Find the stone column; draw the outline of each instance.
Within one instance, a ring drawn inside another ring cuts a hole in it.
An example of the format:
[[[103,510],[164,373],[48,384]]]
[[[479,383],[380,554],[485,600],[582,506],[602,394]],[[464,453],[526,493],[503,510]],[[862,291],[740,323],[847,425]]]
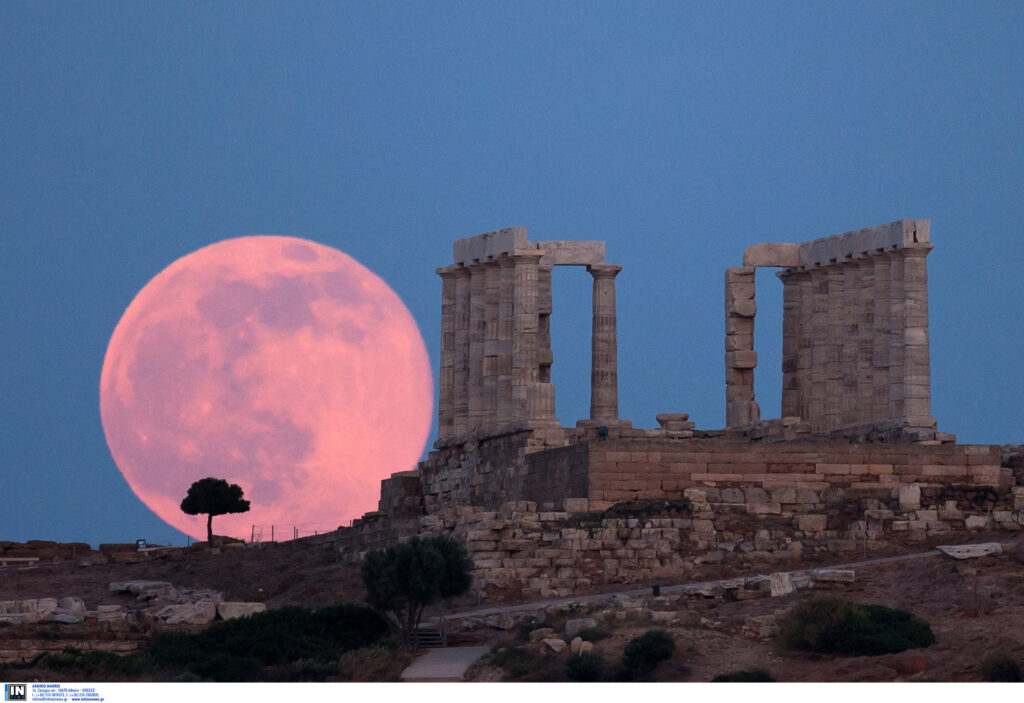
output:
[[[826,338],[825,387],[825,418],[824,429],[829,430],[836,429],[841,425],[843,384],[842,352],[845,322],[843,311],[844,289],[844,276],[841,267],[834,263],[825,268],[827,283],[828,316]]]
[[[878,253],[871,256],[874,269],[874,285],[873,302],[874,306],[872,371],[873,375],[872,383],[873,389],[872,412],[871,422],[880,423],[889,419],[889,364],[891,303],[890,292],[890,256],[886,253]]]
[[[468,413],[468,430],[476,430],[482,427],[484,414],[484,401],[483,380],[486,327],[486,267],[484,263],[477,261],[470,264],[469,334]]]
[[[782,366],[781,417],[800,417],[801,380],[799,359],[801,339],[804,334],[802,326],[800,282],[804,275],[791,269],[787,269],[777,274],[783,285]]]
[[[812,325],[814,306],[814,295],[812,279],[809,272],[801,270],[799,274],[800,332],[798,351],[798,374],[800,392],[799,397],[799,417],[805,422],[809,422],[811,415],[810,406],[812,387],[812,352],[814,344]]]
[[[553,363],[553,354],[551,344],[550,321],[553,310],[552,291],[552,265],[539,265],[538,270],[538,347],[539,381],[551,383],[551,367]]]
[[[862,424],[871,423],[873,418],[874,387],[873,378],[874,329],[874,263],[870,257],[863,256],[855,263],[859,267],[858,320],[857,361],[857,423]]]
[[[904,273],[903,268],[904,250],[889,252],[890,296],[890,316],[889,355],[888,364],[889,368],[888,379],[889,404],[888,417],[894,421],[904,417],[904,331],[905,321],[904,298]]]
[[[726,382],[726,427],[737,427],[760,421],[759,411],[754,394],[754,369],[757,363],[757,355],[753,348],[754,320],[756,313],[755,290],[755,267],[750,267],[727,268],[725,275],[725,307],[726,321],[725,360]]]
[[[919,244],[903,249],[904,265],[904,321],[903,339],[904,375],[903,379],[904,413],[907,425],[916,428],[936,428],[935,419],[931,416],[930,399],[930,360],[927,275],[926,257],[934,246],[930,244]]]
[[[454,387],[455,345],[456,267],[436,268],[436,272],[442,279],[441,332],[440,365],[438,383],[438,439],[446,439],[454,435]]]
[[[496,424],[498,412],[498,368],[499,345],[498,340],[500,273],[500,268],[497,261],[490,260],[484,263],[485,281],[484,329],[484,361],[482,378],[483,386],[483,403],[482,422],[485,427]]]
[[[532,419],[530,414],[532,389],[538,384],[538,281],[537,272],[542,252],[534,250],[515,251],[512,257],[514,265],[513,328],[512,370],[513,380],[512,394],[515,420],[525,421]]]
[[[512,389],[514,380],[513,369],[514,305],[515,283],[515,263],[509,256],[502,256],[498,261],[500,268],[500,282],[498,308],[498,352],[497,363],[498,395],[497,422],[506,423],[516,420]]]
[[[825,268],[817,267],[810,271],[812,286],[812,347],[811,351],[809,417],[814,432],[826,429],[826,381],[827,375],[829,312],[828,279]]]
[[[842,393],[841,410],[838,427],[855,426],[859,422],[858,373],[859,326],[860,316],[859,303],[861,283],[859,279],[860,269],[858,264],[851,260],[846,260],[840,266],[843,276],[842,325],[841,335]]]
[[[618,420],[617,357],[617,324],[616,299],[614,279],[622,269],[622,266],[594,264],[586,268],[593,278],[592,359],[590,420],[597,422],[614,422]]]

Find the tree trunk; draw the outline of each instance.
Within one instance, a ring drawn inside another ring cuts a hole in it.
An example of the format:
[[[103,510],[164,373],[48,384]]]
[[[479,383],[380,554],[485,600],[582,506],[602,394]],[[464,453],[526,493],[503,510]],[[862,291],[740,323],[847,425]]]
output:
[[[212,528],[212,521],[213,515],[211,512],[208,516],[207,528],[208,536],[208,544],[212,547],[212,539],[213,535]]]

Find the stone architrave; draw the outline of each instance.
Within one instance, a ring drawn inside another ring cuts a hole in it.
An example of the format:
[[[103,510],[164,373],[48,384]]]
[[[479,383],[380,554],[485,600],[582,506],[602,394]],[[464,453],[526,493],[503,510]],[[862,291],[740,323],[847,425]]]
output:
[[[588,266],[587,270],[593,278],[592,358],[590,419],[595,422],[614,422],[618,420],[617,350],[617,324],[616,299],[614,279],[623,268],[616,265],[595,264]]]

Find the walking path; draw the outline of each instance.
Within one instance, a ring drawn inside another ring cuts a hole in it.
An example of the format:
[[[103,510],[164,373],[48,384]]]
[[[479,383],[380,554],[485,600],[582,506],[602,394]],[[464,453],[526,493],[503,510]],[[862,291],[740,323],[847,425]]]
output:
[[[461,682],[466,671],[472,663],[491,650],[488,646],[477,646],[473,647],[448,647],[429,650],[417,659],[401,673],[401,681],[406,682]]]

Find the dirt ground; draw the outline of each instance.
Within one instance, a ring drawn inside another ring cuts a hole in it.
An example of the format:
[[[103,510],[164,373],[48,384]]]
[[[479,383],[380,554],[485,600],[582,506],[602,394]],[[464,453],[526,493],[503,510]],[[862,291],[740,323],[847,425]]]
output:
[[[754,668],[767,669],[778,681],[980,681],[979,661],[990,651],[1002,651],[1024,666],[1024,545],[1000,556],[964,561],[935,557],[857,569],[855,583],[832,586],[832,591],[856,602],[877,603],[907,610],[931,623],[937,642],[928,648],[877,657],[821,656],[781,651],[774,639],[758,640],[745,637],[741,631],[748,617],[784,613],[799,599],[807,596],[806,590],[785,598],[697,602],[685,626],[632,622],[616,625],[610,638],[596,642],[595,649],[612,669],[621,661],[622,649],[629,639],[653,628],[668,630],[676,640],[676,654],[659,668],[655,678],[662,681],[708,681],[718,673]],[[179,587],[221,590],[227,600],[266,602],[269,608],[291,605],[317,607],[342,602],[362,603],[366,597],[357,569],[343,563],[332,549],[298,543],[285,543],[258,548],[226,549],[221,553],[182,550],[169,557],[139,563],[80,566],[69,563],[0,569],[0,600],[72,596],[83,598],[88,607],[127,602],[132,596],[110,594],[108,583],[129,580],[166,580]],[[470,671],[474,681],[502,680],[503,671],[478,665]],[[569,654],[548,655],[552,671],[562,671]],[[486,635],[488,645],[509,641],[509,632],[495,631]],[[787,568],[806,568],[807,564],[789,564]]]

